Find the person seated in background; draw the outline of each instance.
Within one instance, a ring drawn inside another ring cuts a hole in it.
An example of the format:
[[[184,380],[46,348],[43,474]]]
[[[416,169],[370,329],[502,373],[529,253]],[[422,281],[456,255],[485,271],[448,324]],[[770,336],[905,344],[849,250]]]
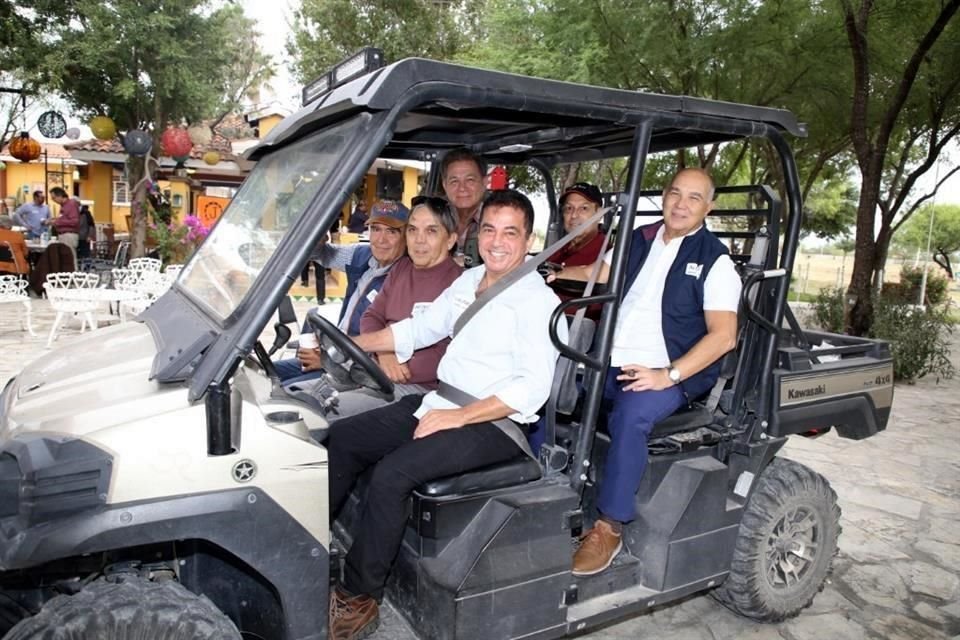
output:
[[[360,200],[351,214],[348,220],[347,229],[350,233],[362,234],[368,221],[367,205],[365,201]]]
[[[443,198],[418,196],[412,200],[412,208],[405,228],[407,255],[400,258],[391,269],[381,290],[360,319],[360,335],[375,332],[402,320],[423,314],[441,293],[460,276],[462,269],[452,260],[451,251],[456,242],[457,221],[448,203]],[[384,352],[375,354],[380,366],[395,385],[392,401],[373,390],[365,388],[339,392],[337,411],[328,415],[329,422],[390,403],[410,394],[423,394],[437,388],[437,367],[449,343],[448,337],[430,346],[417,350],[407,362],[401,364],[394,352]],[[327,396],[320,387],[326,383],[322,379],[298,384],[302,390],[316,394],[322,402]]]
[[[10,259],[0,259],[0,275],[25,275],[29,273],[28,250],[23,234],[12,230],[13,222],[10,216],[0,214],[0,251],[5,250],[8,246],[2,243],[9,243],[10,256],[2,256]]]
[[[32,197],[32,202],[25,203],[16,209],[12,217],[14,224],[27,228],[27,237],[30,239],[36,239],[40,238],[46,229],[44,222],[50,218],[50,209],[45,203],[45,195],[43,191],[38,190],[33,192]]]
[[[584,182],[578,182],[566,189],[560,197],[559,202],[565,232],[569,233],[597,213],[602,205],[602,193],[597,186]],[[606,245],[606,235],[600,232],[600,225],[598,223],[591,226],[551,256],[547,261],[561,267],[593,265]],[[598,304],[589,306],[586,315],[595,320],[600,317],[602,306]],[[556,291],[563,302],[576,296]],[[577,308],[568,308],[566,314],[571,315],[576,314]]]
[[[376,297],[383,285],[389,272],[406,250],[403,230],[410,212],[403,204],[392,201],[380,201],[372,208],[369,222],[370,242],[345,246],[331,245],[323,240],[311,259],[326,268],[346,271],[347,286],[337,326],[347,335],[354,336],[360,334],[360,318]],[[319,349],[298,349],[296,357],[277,361],[275,365],[282,383],[290,384],[318,378],[323,374]]]

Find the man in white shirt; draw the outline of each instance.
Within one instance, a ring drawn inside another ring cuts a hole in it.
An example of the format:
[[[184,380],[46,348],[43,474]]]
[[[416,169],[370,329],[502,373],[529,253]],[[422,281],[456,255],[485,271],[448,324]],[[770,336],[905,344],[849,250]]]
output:
[[[704,219],[713,208],[714,184],[707,171],[687,168],[678,173],[663,193],[663,221],[636,229],[632,236],[625,283],[604,390],[604,399],[612,403],[607,422],[611,438],[597,502],[600,518],[583,536],[573,564],[574,575],[593,575],[606,569],[621,548],[621,525],[635,518],[635,497],[647,463],[647,438],[655,424],[709,391],[718,377],[720,357],[735,347],[741,282],[724,245],[704,227]],[[587,280],[589,267],[568,267],[555,277]],[[610,254],[601,269],[599,282],[608,280]]]
[[[548,335],[549,318],[560,301],[534,270],[489,300],[454,336],[437,368],[442,392],[406,396],[393,405],[340,420],[332,425],[328,438],[331,518],[343,503],[360,473],[374,467],[357,533],[345,562],[344,584],[331,594],[329,637],[333,640],[353,639],[369,631],[378,618],[377,602],[401,541],[406,520],[406,501],[411,492],[424,482],[505,461],[521,455],[524,436],[520,426],[537,421],[536,412],[548,399],[558,353]],[[524,263],[533,239],[533,209],[528,198],[514,190],[493,191],[483,203],[478,240],[483,265],[467,270],[422,313],[375,332],[353,338],[367,352],[394,352],[402,363],[415,351],[452,335],[457,319],[479,294]],[[477,399],[461,407],[441,396],[445,383]],[[559,323],[559,337],[566,339],[566,323]]]

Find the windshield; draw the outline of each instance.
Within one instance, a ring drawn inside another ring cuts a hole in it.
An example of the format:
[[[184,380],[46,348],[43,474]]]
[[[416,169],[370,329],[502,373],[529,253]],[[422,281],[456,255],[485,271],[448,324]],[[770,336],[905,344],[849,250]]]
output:
[[[342,157],[355,129],[356,120],[350,120],[269,155],[258,162],[206,240],[184,269],[178,283],[194,299],[211,310],[221,321],[229,316],[245,296],[289,229],[312,200],[336,164]]]

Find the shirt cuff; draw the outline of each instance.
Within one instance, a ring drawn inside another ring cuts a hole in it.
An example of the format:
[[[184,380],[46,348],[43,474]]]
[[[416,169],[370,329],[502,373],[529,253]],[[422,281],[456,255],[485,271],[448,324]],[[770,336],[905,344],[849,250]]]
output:
[[[390,325],[394,341],[394,351],[399,363],[406,363],[412,357],[414,350],[414,346],[413,329],[411,320],[409,318]]]
[[[517,382],[511,382],[509,385],[496,391],[494,394],[503,404],[516,411],[508,417],[516,422],[527,422],[530,416],[535,414],[540,405],[532,408],[528,406],[530,403],[528,390],[521,384]]]

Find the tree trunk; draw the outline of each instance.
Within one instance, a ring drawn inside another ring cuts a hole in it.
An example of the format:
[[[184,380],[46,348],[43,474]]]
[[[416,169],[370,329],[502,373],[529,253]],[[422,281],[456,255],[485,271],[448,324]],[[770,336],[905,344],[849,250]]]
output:
[[[145,180],[145,165],[142,158],[128,158],[127,165],[128,184],[133,191],[131,195],[131,206],[130,251],[130,257],[141,257],[145,255],[145,248],[147,217],[149,206],[147,199],[147,184]]]
[[[866,163],[867,170],[862,170],[862,184],[858,206],[853,270],[847,298],[849,312],[847,324],[848,330],[852,335],[864,336],[868,332],[872,319],[872,286],[876,264],[875,218],[879,196],[879,171],[870,171],[875,163]]]

